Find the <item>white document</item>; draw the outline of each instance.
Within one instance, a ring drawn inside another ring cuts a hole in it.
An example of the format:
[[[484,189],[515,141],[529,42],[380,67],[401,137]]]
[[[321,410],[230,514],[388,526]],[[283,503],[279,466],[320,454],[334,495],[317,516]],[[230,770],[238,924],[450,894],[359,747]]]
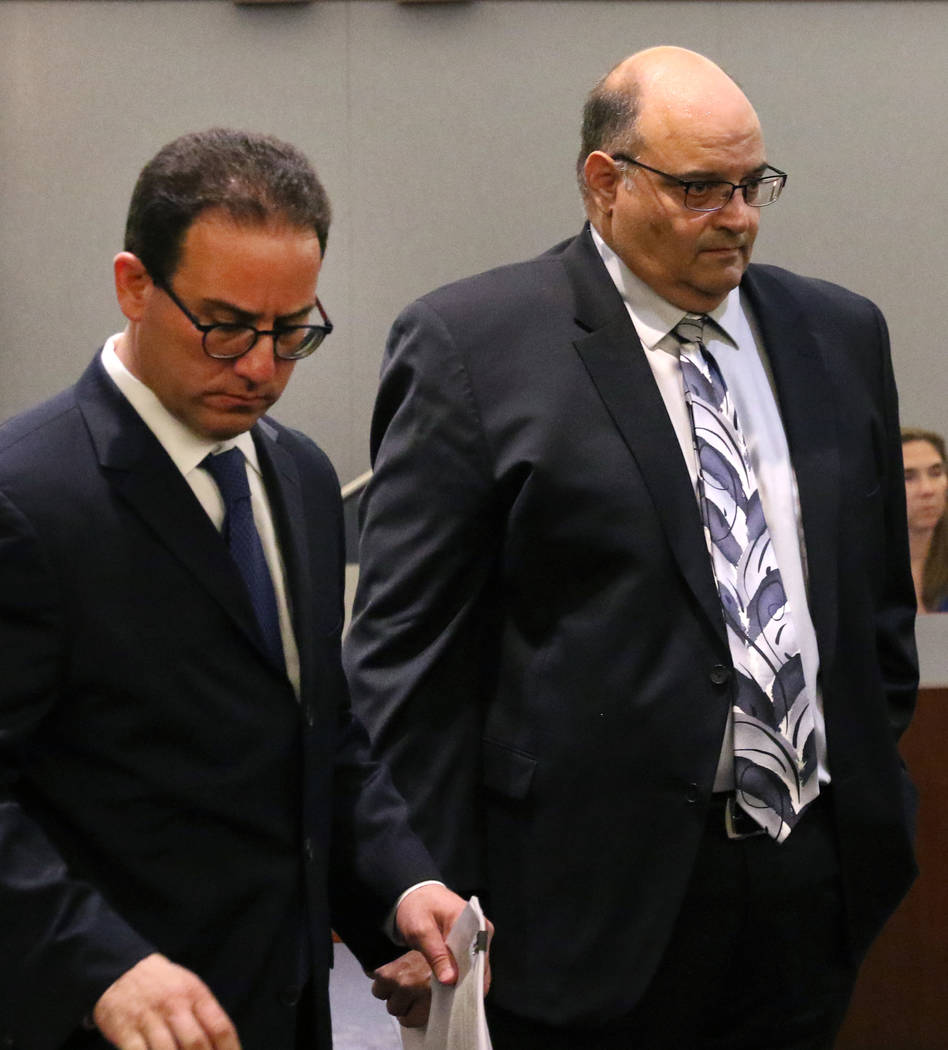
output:
[[[458,966],[458,980],[454,986],[444,986],[432,977],[431,1008],[427,1025],[419,1028],[401,1028],[403,1050],[492,1050],[484,1009],[484,982],[486,959],[486,923],[477,898],[473,896],[445,939]]]

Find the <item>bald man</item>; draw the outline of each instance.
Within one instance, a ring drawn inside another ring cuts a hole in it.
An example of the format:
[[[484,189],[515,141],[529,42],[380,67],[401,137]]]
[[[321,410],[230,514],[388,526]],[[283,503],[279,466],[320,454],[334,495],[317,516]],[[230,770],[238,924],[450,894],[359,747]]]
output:
[[[913,879],[913,792],[895,746],[913,711],[917,678],[897,409],[885,322],[874,304],[835,285],[749,262],[763,207],[777,202],[788,177],[770,160],[756,113],[739,87],[716,64],[693,52],[662,46],[631,56],[603,78],[586,101],[578,171],[588,222],[582,232],[539,258],[444,287],[410,305],[396,321],[387,347],[372,432],[374,475],[363,504],[362,571],[347,659],[354,697],[412,810],[414,824],[453,885],[484,898],[498,928],[489,1012],[495,1049],[800,1050],[833,1045],[862,955]],[[408,979],[410,955],[378,975],[380,995]]]

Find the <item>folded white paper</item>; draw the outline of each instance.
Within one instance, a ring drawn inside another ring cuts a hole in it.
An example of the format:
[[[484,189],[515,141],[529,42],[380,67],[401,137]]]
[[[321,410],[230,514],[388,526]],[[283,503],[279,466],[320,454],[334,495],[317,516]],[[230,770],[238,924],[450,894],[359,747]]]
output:
[[[486,961],[486,922],[477,898],[473,896],[445,939],[458,966],[458,980],[454,986],[442,985],[432,977],[432,997],[429,1017],[426,1027],[401,1029],[403,1050],[492,1050],[484,1009],[484,980]]]

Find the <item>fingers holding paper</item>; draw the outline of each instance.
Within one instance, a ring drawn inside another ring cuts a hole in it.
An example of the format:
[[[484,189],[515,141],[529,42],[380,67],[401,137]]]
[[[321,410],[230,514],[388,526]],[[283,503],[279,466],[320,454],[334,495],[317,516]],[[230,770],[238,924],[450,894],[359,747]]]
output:
[[[427,884],[412,891],[403,898],[396,913],[396,925],[403,940],[417,950],[409,952],[373,972],[373,995],[387,1001],[387,1010],[406,1027],[421,1026],[427,1022],[430,1003],[430,978],[432,970],[440,984],[451,986],[458,981],[459,967],[446,941],[455,922],[468,906],[467,902],[441,885]],[[487,942],[485,946],[484,995],[489,988],[490,972],[486,949],[494,928],[489,921],[481,920],[486,924]],[[470,962],[462,960],[466,973]]]

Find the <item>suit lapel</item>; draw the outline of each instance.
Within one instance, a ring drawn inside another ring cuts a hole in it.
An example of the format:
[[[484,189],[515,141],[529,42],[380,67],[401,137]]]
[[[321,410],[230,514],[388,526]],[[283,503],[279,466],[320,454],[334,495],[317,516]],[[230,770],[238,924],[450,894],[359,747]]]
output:
[[[313,671],[311,663],[313,648],[306,640],[312,638],[316,627],[312,620],[312,577],[307,534],[303,524],[306,520],[299,474],[296,462],[278,438],[278,430],[263,419],[254,429],[253,433],[286,572],[286,583],[293,627],[299,653],[301,683],[310,682]]]
[[[213,596],[254,646],[267,655],[250,601],[225,545],[189,486],[152,433],[114,385],[97,358],[77,383],[77,398],[105,474],[117,492],[154,535],[186,566],[191,576]]]
[[[720,602],[716,591],[696,498],[678,440],[637,334],[626,309],[596,251],[588,229],[563,252],[563,261],[573,288],[577,324],[588,333],[574,340],[574,345],[611,418],[636,461],[681,572],[722,642],[726,642]]]
[[[778,400],[798,487],[803,527],[810,610],[819,642],[821,665],[825,674],[835,648],[838,609],[836,544],[839,533],[840,467],[832,388],[826,362],[829,351],[825,336],[813,330],[800,303],[786,289],[777,272],[768,267],[751,266],[743,284],[758,322],[777,390]]]

